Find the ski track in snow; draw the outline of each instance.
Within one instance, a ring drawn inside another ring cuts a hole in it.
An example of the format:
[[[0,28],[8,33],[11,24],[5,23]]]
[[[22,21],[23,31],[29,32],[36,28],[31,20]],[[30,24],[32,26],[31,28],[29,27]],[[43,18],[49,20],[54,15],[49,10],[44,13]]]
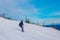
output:
[[[55,29],[43,27],[31,24],[24,23],[24,32],[21,32],[21,29],[18,25],[20,21],[16,21],[4,19],[5,18],[0,18],[0,40],[60,40],[60,31],[55,30]]]

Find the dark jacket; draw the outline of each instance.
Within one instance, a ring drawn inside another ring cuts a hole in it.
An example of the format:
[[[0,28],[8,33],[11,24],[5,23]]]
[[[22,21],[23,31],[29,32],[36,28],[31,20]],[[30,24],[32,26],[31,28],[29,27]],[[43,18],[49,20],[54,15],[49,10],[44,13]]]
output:
[[[20,27],[23,27],[23,19],[19,24]]]

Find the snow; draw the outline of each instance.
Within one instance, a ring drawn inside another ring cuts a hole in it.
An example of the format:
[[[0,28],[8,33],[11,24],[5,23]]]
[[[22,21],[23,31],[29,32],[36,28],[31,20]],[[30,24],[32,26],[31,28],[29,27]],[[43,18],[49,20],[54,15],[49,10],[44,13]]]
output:
[[[20,21],[18,21],[8,20],[0,17],[0,40],[60,40],[60,31],[58,31],[52,28],[48,28],[44,27],[31,24],[24,23],[24,32],[21,32],[21,29],[18,25]]]

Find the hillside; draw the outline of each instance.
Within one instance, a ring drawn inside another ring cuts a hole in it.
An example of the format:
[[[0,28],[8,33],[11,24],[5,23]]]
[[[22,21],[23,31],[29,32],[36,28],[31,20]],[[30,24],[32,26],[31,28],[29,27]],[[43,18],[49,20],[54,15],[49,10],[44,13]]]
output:
[[[21,32],[21,29],[18,25],[20,21],[18,21],[8,20],[0,17],[0,40],[60,40],[60,31],[55,30],[55,29],[43,27],[31,24],[24,23],[24,32]]]

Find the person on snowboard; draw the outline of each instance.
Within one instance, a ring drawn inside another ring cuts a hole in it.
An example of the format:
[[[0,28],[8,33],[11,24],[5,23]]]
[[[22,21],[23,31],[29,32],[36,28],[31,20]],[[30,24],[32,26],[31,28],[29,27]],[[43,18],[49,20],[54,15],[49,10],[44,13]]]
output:
[[[23,20],[21,20],[21,22],[19,24],[20,28],[21,26],[21,31],[24,32],[23,24]]]

